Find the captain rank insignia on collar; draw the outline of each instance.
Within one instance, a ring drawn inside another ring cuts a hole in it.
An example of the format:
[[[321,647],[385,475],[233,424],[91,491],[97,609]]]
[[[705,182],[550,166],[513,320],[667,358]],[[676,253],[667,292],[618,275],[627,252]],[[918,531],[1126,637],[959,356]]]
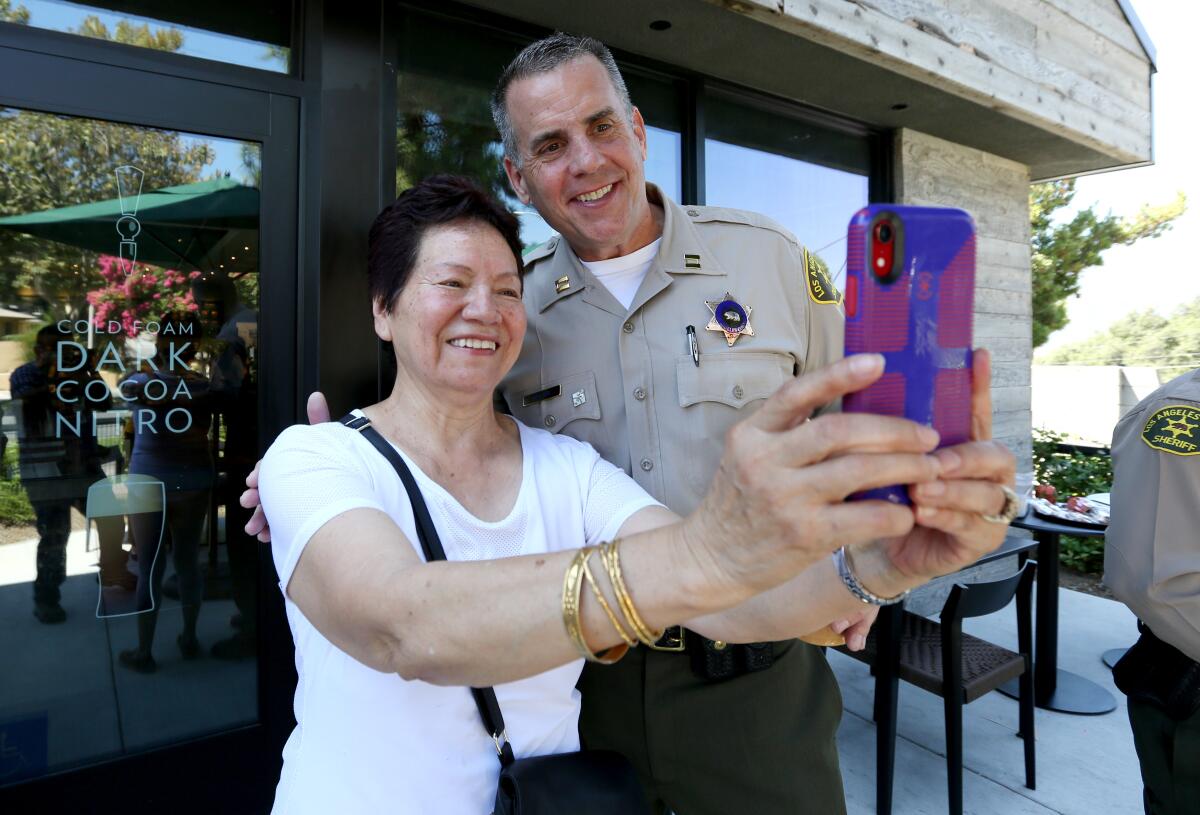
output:
[[[555,280],[555,289],[556,293],[561,293],[569,289],[571,284],[568,275],[563,275]]]
[[[754,336],[754,331],[750,322],[752,307],[744,306],[736,301],[730,293],[726,292],[723,299],[717,300],[706,300],[705,304],[712,316],[705,330],[723,333],[727,342],[728,346],[732,347],[740,336]]]

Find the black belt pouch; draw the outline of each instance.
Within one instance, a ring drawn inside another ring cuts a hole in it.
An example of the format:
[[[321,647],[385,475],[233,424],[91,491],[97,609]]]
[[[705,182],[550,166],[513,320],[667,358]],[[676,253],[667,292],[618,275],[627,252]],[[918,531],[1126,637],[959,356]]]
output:
[[[697,677],[709,682],[717,682],[730,679],[749,673],[764,670],[770,667],[774,662],[773,644],[769,642],[733,645],[718,648],[714,642],[689,632],[687,641],[692,670]]]
[[[1130,698],[1158,707],[1172,720],[1181,721],[1190,717],[1200,710],[1200,664],[1169,644],[1158,639],[1145,625],[1138,623],[1142,633],[1137,643],[1131,647],[1113,669],[1115,685]]]

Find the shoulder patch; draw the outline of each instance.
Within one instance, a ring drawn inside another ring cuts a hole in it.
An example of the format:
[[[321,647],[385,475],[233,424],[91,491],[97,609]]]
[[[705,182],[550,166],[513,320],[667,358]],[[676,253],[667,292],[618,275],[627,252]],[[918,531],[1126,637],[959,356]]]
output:
[[[835,287],[823,261],[805,248],[803,253],[807,286],[810,297],[815,303],[837,305],[841,303],[842,295]]]
[[[1189,456],[1200,454],[1200,413],[1200,409],[1190,405],[1176,404],[1163,407],[1154,412],[1146,421],[1142,428],[1141,438],[1152,449],[1174,455]]]

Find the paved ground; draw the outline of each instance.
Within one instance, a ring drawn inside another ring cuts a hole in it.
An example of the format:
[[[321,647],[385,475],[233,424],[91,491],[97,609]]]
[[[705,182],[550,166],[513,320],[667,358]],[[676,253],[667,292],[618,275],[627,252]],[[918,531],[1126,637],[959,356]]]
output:
[[[1041,710],[1036,712],[1037,791],[1024,788],[1022,745],[1016,735],[1018,702],[997,693],[989,694],[964,708],[964,811],[973,815],[1108,815],[1135,815],[1142,812],[1140,776],[1124,703],[1100,657],[1106,649],[1127,646],[1137,638],[1135,617],[1120,603],[1060,588],[1060,667],[1091,679],[1114,693],[1119,707],[1103,716],[1075,716]],[[901,681],[894,808],[895,815],[939,815],[948,811],[946,782],[944,724],[941,698]],[[838,739],[850,815],[875,813],[875,728],[870,715],[874,681],[865,665],[833,651],[829,659],[842,687],[845,712]],[[963,630],[1015,650],[1015,613],[1011,607],[991,616],[967,621]]]
[[[0,545],[0,665],[10,666],[14,655],[20,668],[0,670],[0,781],[24,777],[228,729],[253,722],[257,715],[257,676],[254,660],[222,661],[207,657],[184,661],[175,640],[182,627],[179,603],[164,597],[154,647],[159,671],[148,675],[134,672],[117,663],[117,654],[137,642],[136,617],[97,618],[96,550],[85,551],[83,530],[72,534],[68,550],[68,578],[62,589],[67,622],[45,626],[32,617],[30,581],[34,579],[36,541]],[[197,634],[204,648],[233,633],[228,621],[235,608],[231,599],[209,599],[202,605]]]

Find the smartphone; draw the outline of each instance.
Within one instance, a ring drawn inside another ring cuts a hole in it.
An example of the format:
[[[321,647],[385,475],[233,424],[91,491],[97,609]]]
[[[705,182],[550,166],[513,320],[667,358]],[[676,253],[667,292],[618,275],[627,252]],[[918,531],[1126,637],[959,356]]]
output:
[[[968,213],[957,209],[878,204],[866,206],[849,221],[845,294],[845,354],[874,352],[885,356],[885,373],[870,388],[845,396],[842,410],[902,417],[931,426],[940,433],[939,447],[968,441],[971,427],[972,329],[976,251],[974,222]],[[908,505],[907,487],[896,485],[855,494],[852,499],[881,499]]]

